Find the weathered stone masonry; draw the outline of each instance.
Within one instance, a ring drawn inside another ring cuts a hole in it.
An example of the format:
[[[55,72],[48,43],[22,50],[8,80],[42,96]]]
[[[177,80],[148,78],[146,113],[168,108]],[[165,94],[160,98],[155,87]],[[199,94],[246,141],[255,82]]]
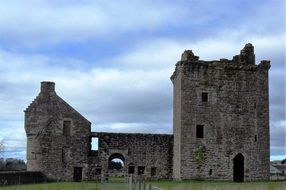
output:
[[[266,180],[269,178],[269,114],[268,91],[268,71],[270,67],[270,61],[261,61],[260,65],[255,65],[254,47],[250,44],[246,44],[240,55],[234,56],[233,60],[222,59],[219,61],[202,61],[189,50],[184,52],[181,60],[176,65],[176,70],[171,78],[174,85],[174,123],[173,127],[174,135],[174,179],[191,179],[195,178],[204,179],[235,180],[235,181]]]
[[[80,181],[81,179],[88,180],[98,179],[103,175],[125,175],[129,173],[129,166],[134,167],[133,175],[151,179],[172,178],[172,158],[173,136],[160,134],[134,134],[112,133],[99,133],[91,132],[91,123],[87,120],[57,95],[55,91],[55,84],[52,82],[41,82],[41,91],[37,97],[25,111],[25,127],[27,138],[27,171],[42,171],[49,179],[58,180],[71,180]],[[109,160],[115,155],[120,155],[124,161],[124,168],[120,171],[113,171],[108,168]],[[96,136],[99,140],[99,146],[98,151],[91,151],[91,138]],[[142,173],[138,173],[138,167],[141,167]],[[153,172],[151,176],[151,169]]]
[[[83,178],[86,179],[85,173],[88,171],[88,158],[90,143],[90,127],[91,123],[82,116],[57,95],[55,91],[55,84],[52,82],[41,82],[41,91],[37,97],[25,111],[25,127],[27,138],[27,171],[41,171],[49,178],[53,179],[72,180],[75,167],[82,168],[83,172]]]
[[[101,172],[104,173],[112,174],[113,172],[118,173],[124,174],[131,173],[137,177],[139,171],[138,171],[140,167],[144,168],[143,178],[156,179],[162,178],[166,179],[172,177],[172,167],[173,135],[153,134],[120,133],[95,133],[95,132],[91,134],[94,137],[98,137],[99,143],[98,155],[91,157],[91,164],[93,164],[93,170],[89,177],[92,178],[92,176],[96,177],[96,168],[101,168]],[[124,166],[121,171],[112,171],[108,168],[108,164],[110,160],[114,155],[122,157],[124,161]],[[133,172],[130,172],[130,167],[133,167]],[[97,167],[97,163],[101,163],[99,167]],[[153,170],[153,174],[151,174],[151,170]],[[96,161],[92,163],[95,159]]]
[[[254,49],[251,44],[247,44],[238,55],[234,56],[232,60],[223,59],[212,61],[203,61],[190,50],[183,52],[181,60],[176,65],[175,71],[171,78],[174,85],[173,114],[173,135],[152,134],[114,133],[91,132],[91,123],[57,95],[55,91],[55,84],[51,82],[42,82],[40,93],[25,111],[25,128],[27,136],[27,171],[42,171],[49,179],[72,180],[78,181],[98,179],[102,176],[113,175],[126,175],[131,173],[135,176],[154,179],[171,178],[180,180],[185,179],[202,179],[242,181],[265,180],[269,179],[269,122],[268,71],[270,67],[270,61],[262,61],[256,66],[255,61]],[[119,170],[109,169],[109,163],[112,158],[119,158],[124,161],[124,167]],[[97,151],[91,151],[91,141],[94,137],[98,138],[99,145]]]

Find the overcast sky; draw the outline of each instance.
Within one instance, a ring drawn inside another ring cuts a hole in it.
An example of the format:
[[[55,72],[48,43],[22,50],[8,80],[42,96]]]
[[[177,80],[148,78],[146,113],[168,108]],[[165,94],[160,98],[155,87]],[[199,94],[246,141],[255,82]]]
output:
[[[93,131],[168,133],[172,133],[172,83],[169,79],[182,52],[186,49],[190,49],[203,60],[226,58],[230,59],[240,51],[246,43],[251,42],[255,47],[256,63],[263,59],[271,60],[270,79],[271,160],[286,158],[285,141],[286,129],[285,106],[285,7],[284,0],[239,0],[203,0],[154,1],[88,0],[7,0],[0,3],[0,139],[4,140],[6,148],[5,157],[16,157],[25,159],[26,139],[24,128],[24,115],[23,110],[29,105],[39,92],[41,81],[55,81],[57,93],[91,122]]]

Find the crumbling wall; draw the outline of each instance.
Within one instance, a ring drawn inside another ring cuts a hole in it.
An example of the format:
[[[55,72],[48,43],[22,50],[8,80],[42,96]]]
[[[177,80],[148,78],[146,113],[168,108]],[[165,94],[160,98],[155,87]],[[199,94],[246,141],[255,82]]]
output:
[[[74,167],[80,167],[83,171],[82,178],[85,179],[88,166],[88,157],[90,142],[89,136],[90,134],[90,122],[88,121],[56,94],[55,89],[55,84],[52,82],[41,82],[41,91],[37,97],[25,111],[25,127],[27,138],[27,171],[42,171],[49,179],[64,180],[73,180]]]
[[[97,168],[101,168],[101,174],[106,175],[111,175],[117,172],[108,169],[108,162],[110,157],[115,154],[121,154],[124,158],[124,167],[121,171],[117,171],[122,175],[125,175],[129,173],[129,165],[132,164],[135,170],[133,175],[151,179],[168,178],[172,178],[172,168],[173,146],[173,135],[153,134],[143,134],[121,133],[92,133],[92,136],[98,137],[99,143],[98,157],[96,156],[90,160],[94,160],[94,164]],[[145,167],[144,174],[138,176],[138,167]],[[151,168],[153,168],[153,173],[155,170],[155,174],[151,175]],[[96,160],[98,160],[100,164],[96,164]],[[92,166],[90,169],[95,170]],[[93,164],[90,162],[90,166]]]

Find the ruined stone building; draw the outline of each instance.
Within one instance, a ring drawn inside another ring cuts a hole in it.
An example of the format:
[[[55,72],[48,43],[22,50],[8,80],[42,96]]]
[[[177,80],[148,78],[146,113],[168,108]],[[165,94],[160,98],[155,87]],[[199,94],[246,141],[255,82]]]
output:
[[[150,179],[175,179],[179,180],[188,179],[232,180],[237,181],[267,180],[269,176],[269,120],[268,71],[270,67],[270,61],[261,61],[257,66],[255,62],[254,47],[250,44],[246,44],[239,55],[234,56],[232,60],[223,59],[211,61],[203,61],[190,50],[184,52],[180,61],[176,64],[176,68],[171,78],[174,86],[173,111],[173,135],[155,134],[115,133],[91,132],[91,123],[56,94],[54,82],[42,82],[40,93],[25,111],[25,128],[27,136],[27,171],[42,171],[49,179],[72,180],[78,181],[98,179],[102,176],[134,174],[132,175]],[[123,168],[115,169],[110,167],[111,161],[116,158],[122,160],[124,164]],[[98,138],[98,150],[92,150],[90,141],[94,138]]]
[[[173,177],[176,179],[188,179],[197,178],[210,179],[233,180],[237,181],[264,180],[268,179],[269,175],[269,118],[268,71],[270,67],[270,61],[261,61],[259,65],[255,65],[254,47],[250,44],[246,44],[239,55],[234,56],[232,60],[222,59],[218,61],[202,61],[190,51],[185,51],[182,55],[182,59],[176,65],[176,69],[171,78],[174,85],[174,122],[173,126],[174,138],[174,156]]]

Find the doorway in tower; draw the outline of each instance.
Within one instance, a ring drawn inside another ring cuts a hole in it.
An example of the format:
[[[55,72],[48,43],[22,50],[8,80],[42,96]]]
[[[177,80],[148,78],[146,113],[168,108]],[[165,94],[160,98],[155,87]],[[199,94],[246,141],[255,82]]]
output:
[[[244,156],[240,153],[236,155],[233,160],[233,181],[236,182],[243,182],[244,180]]]
[[[74,182],[81,182],[82,180],[82,167],[74,167],[74,173],[73,178]]]

